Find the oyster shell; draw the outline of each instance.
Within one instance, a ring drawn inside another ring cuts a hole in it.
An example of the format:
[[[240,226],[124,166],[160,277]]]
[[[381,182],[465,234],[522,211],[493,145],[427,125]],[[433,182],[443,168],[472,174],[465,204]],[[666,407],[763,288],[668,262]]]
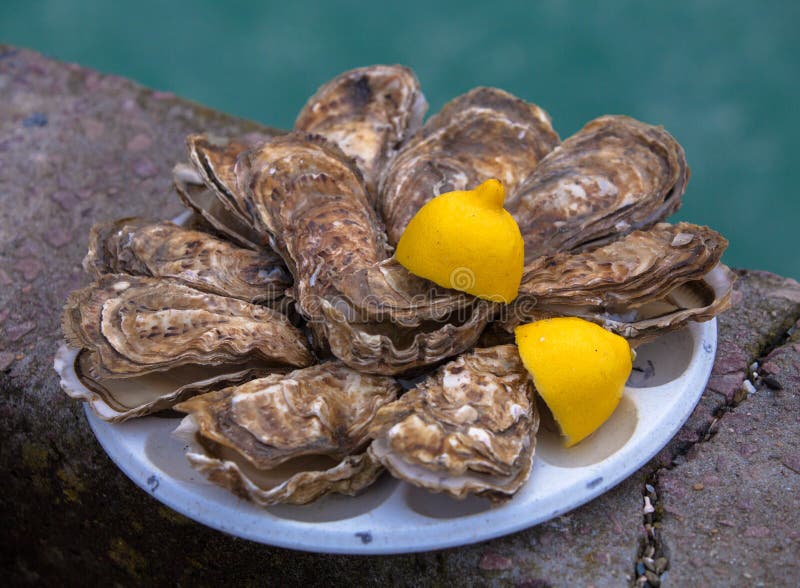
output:
[[[333,302],[320,300],[319,308],[322,318],[318,328],[334,355],[353,368],[369,373],[390,374],[400,374],[437,363],[470,348],[476,341],[496,311],[493,304],[476,299],[470,307],[454,309],[439,320],[426,321],[417,327],[403,327],[389,320],[382,321],[352,320],[347,313],[355,311],[349,308],[344,311]]]
[[[409,140],[385,172],[381,182],[380,202],[390,244],[396,244],[413,215],[428,201],[435,196],[448,191],[471,189],[487,179],[496,178],[503,182],[507,193],[513,192],[517,186],[559,142],[546,111],[497,88],[477,88],[450,102],[426,123],[419,133]]]
[[[231,298],[201,292],[173,280],[114,274],[101,276],[96,283],[70,294],[62,316],[62,330],[69,347],[87,350],[85,375],[94,380],[125,377],[163,371],[186,364],[220,365],[241,364],[251,360],[260,361],[264,366],[275,365],[305,366],[313,361],[301,332],[290,324],[286,316],[273,310]]]
[[[185,229],[170,222],[151,223],[141,219],[127,218],[111,222],[95,224],[90,233],[89,251],[83,263],[84,270],[95,277],[110,273],[123,273],[146,276],[172,278],[203,291],[252,302],[272,301],[282,296],[286,288],[291,285],[291,278],[278,255],[270,251],[256,251],[241,248],[203,232]]]
[[[364,181],[372,204],[376,203],[377,185],[381,171],[395,155],[400,144],[420,126],[427,106],[416,76],[409,68],[401,66],[374,65],[344,72],[320,88],[309,100],[300,112],[294,125],[295,129],[321,135],[339,146],[346,155],[353,158],[364,176]]]
[[[252,227],[242,222],[226,208],[223,202],[219,200],[215,192],[207,187],[203,178],[194,168],[186,164],[176,164],[173,169],[173,181],[176,191],[184,205],[197,214],[206,223],[216,231],[240,246],[254,250],[262,250],[266,243],[262,243],[264,235],[260,235]]]
[[[61,389],[71,398],[85,402],[101,419],[111,422],[120,422],[158,412],[194,395],[237,384],[269,374],[264,368],[240,366],[182,366],[171,369],[167,376],[162,373],[115,379],[95,380],[86,375],[88,355],[85,351],[62,345],[55,356],[54,367],[59,376]]]
[[[636,231],[604,246],[592,250],[575,253],[564,252],[548,257],[540,257],[525,266],[518,302],[524,305],[532,299],[550,305],[557,304],[600,307],[613,310],[630,309],[663,298],[678,285],[700,279],[717,265],[728,243],[723,236],[709,228],[682,222],[675,225],[660,223],[645,231]]]
[[[300,308],[308,308],[307,296],[312,292],[320,296],[335,288],[335,277],[348,275],[388,257],[389,253],[376,216],[368,201],[360,173],[351,161],[333,144],[317,136],[296,132],[266,142],[247,153],[245,161],[239,168],[238,184],[248,193],[243,197],[254,211],[254,224],[258,230],[270,235],[274,247],[283,258],[296,280],[295,287]]]
[[[484,349],[476,349],[439,368],[436,373],[394,402],[380,409],[370,430],[373,441],[368,451],[371,456],[386,467],[393,476],[435,492],[445,492],[459,499],[473,493],[500,502],[512,496],[528,478],[531,470],[539,419],[533,399],[533,384],[513,344]]]
[[[519,296],[510,307],[505,308],[499,323],[509,332],[520,324],[555,316],[577,316],[597,323],[625,337],[635,346],[661,333],[680,328],[689,320],[704,322],[729,307],[734,275],[719,261],[728,241],[711,229],[687,223],[670,224],[660,223],[645,231],[635,231],[616,241],[589,251],[563,252],[550,257],[541,257],[526,265]]]
[[[606,328],[623,336],[634,346],[650,340],[664,333],[681,328],[689,321],[702,322],[713,318],[730,307],[732,290],[736,277],[728,267],[720,263],[706,275],[699,279],[686,282],[672,289],[663,298],[645,304],[632,310],[615,313],[611,312],[600,312],[589,309],[579,311],[571,314],[600,323]]]
[[[371,373],[392,374],[435,362],[463,351],[476,340],[492,311],[491,304],[457,292],[447,292],[427,281],[414,277],[399,264],[387,262],[388,250],[381,227],[368,200],[359,172],[337,147],[318,136],[293,133],[266,142],[258,149],[251,150],[237,168],[239,186],[247,191],[258,227],[270,233],[274,249],[280,253],[294,277],[294,295],[301,313],[306,317],[320,347],[329,345],[334,355],[353,367]]]
[[[224,209],[228,211],[235,219],[237,223],[249,227],[253,227],[253,212],[249,207],[249,203],[239,197],[241,193],[236,184],[236,168],[239,157],[251,147],[264,141],[267,137],[261,137],[256,141],[249,142],[234,138],[224,138],[201,134],[187,136],[186,142],[188,155],[195,170],[199,173],[207,187],[214,193]]]
[[[526,263],[541,256],[599,246],[635,230],[648,228],[677,210],[689,177],[689,171],[683,150],[674,138],[661,127],[654,127],[625,116],[604,116],[592,121],[546,156],[529,176],[506,198],[505,207],[517,221],[525,242]]]
[[[380,407],[394,400],[400,388],[392,378],[364,375],[348,368],[340,362],[330,362],[291,372],[285,376],[273,375],[233,387],[195,397],[176,406],[177,410],[189,413],[175,433],[192,443],[187,455],[191,464],[214,482],[264,506],[281,502],[302,504],[330,492],[354,494],[374,481],[382,468],[363,453],[369,425]]]

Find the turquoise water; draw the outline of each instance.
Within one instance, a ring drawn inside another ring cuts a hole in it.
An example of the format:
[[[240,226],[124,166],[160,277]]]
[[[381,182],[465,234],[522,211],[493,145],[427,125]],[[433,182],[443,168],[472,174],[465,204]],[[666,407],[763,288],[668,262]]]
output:
[[[219,109],[279,127],[289,127],[306,98],[322,83],[345,69],[376,62],[403,63],[415,68],[433,111],[456,95],[478,85],[499,86],[549,110],[558,133],[565,138],[589,120],[605,113],[623,113],[666,127],[685,147],[693,175],[678,219],[714,226],[732,241],[724,260],[733,266],[766,269],[800,279],[800,262],[793,245],[800,207],[794,176],[800,120],[800,3],[771,1],[740,3],[718,0],[646,3],[640,1],[440,2],[409,0],[402,2],[155,2],[119,3],[70,0],[33,1],[5,0],[0,3],[0,41],[29,47],[60,58],[136,79],[149,86],[179,94]]]

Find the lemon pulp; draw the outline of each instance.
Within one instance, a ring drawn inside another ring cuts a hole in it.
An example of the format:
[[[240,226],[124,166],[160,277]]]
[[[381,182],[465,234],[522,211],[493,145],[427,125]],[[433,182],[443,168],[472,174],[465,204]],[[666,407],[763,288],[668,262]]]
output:
[[[631,372],[633,355],[627,340],[595,324],[579,318],[568,317],[541,320],[518,327],[515,331],[516,340],[523,363],[532,376],[536,389],[551,411],[564,436],[567,447],[573,446],[596,430],[611,416],[621,399],[625,383]]]

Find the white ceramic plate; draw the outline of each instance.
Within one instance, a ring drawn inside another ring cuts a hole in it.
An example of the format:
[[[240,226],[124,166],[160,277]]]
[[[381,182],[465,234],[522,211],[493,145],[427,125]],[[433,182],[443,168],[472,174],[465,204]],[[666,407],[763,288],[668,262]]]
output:
[[[263,509],[209,483],[189,466],[183,454],[184,446],[170,435],[181,419],[148,417],[114,425],[101,420],[87,409],[86,414],[94,433],[112,460],[138,485],[167,506],[203,524],[240,537],[267,544],[308,551],[356,554],[383,554],[423,551],[467,544],[511,533],[535,525],[575,508],[610,489],[642,466],[671,439],[693,410],[704,389],[712,367],[716,346],[716,319],[665,336],[640,348],[633,372],[619,408],[600,429],[573,449],[563,449],[550,423],[544,422],[539,434],[531,479],[512,500],[500,507],[490,508],[488,501],[474,497],[459,501],[419,489],[385,476],[359,497],[332,495],[306,506],[280,506]]]

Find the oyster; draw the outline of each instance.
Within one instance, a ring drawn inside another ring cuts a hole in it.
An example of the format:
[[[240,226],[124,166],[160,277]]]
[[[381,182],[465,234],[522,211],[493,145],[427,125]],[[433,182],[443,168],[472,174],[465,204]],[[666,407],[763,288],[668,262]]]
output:
[[[523,304],[532,298],[548,305],[560,304],[579,306],[594,306],[617,310],[634,308],[664,297],[678,285],[701,278],[717,265],[728,242],[718,233],[709,228],[682,222],[675,225],[660,223],[645,231],[635,231],[618,240],[592,250],[575,253],[562,252],[549,257],[540,257],[525,266],[518,302]]]
[[[114,274],[103,275],[96,283],[70,294],[62,316],[62,330],[69,347],[86,350],[85,374],[93,380],[127,377],[168,370],[177,366],[202,364],[207,366],[241,364],[254,359],[265,366],[274,365],[306,366],[313,361],[301,332],[290,324],[284,315],[273,310],[234,299],[201,292],[173,280]]]
[[[359,172],[337,147],[318,136],[293,133],[266,142],[260,148],[249,151],[237,168],[237,184],[247,192],[257,226],[271,234],[273,248],[280,253],[294,277],[294,295],[301,313],[307,318],[319,346],[329,345],[334,355],[353,367],[372,373],[393,374],[438,361],[462,351],[474,343],[491,315],[492,305],[458,292],[447,292],[431,283],[412,276],[400,265],[387,262],[388,250],[383,232],[367,197]]]
[[[242,197],[254,212],[254,224],[258,230],[271,236],[273,246],[283,258],[296,280],[295,288],[301,309],[309,306],[307,299],[313,289],[318,296],[335,287],[335,276],[347,275],[389,256],[384,237],[378,228],[378,221],[368,201],[360,173],[351,161],[333,144],[317,136],[296,132],[266,142],[247,153],[244,162],[239,166],[237,182],[247,192]],[[299,275],[307,278],[299,281]]]
[[[254,250],[263,249],[262,237],[250,226],[243,223],[226,209],[224,204],[217,197],[215,193],[207,187],[201,175],[192,167],[186,164],[179,163],[173,167],[173,184],[182,202],[214,230],[240,246]]]
[[[637,345],[670,331],[682,328],[690,321],[703,322],[711,319],[730,308],[732,289],[737,276],[727,267],[721,263],[700,279],[685,282],[669,291],[663,298],[649,302],[631,311],[616,314],[605,312],[601,315],[591,313],[586,315],[587,320],[601,321],[604,327],[629,339],[632,345]]]
[[[495,312],[493,305],[485,301],[475,299],[474,305],[466,308],[453,310],[440,320],[432,320],[414,328],[404,328],[390,321],[379,322],[352,320],[331,302],[321,299],[319,307],[323,317],[319,328],[333,353],[348,365],[368,373],[400,374],[434,364],[470,348],[475,342]]]
[[[377,195],[377,184],[381,172],[397,152],[399,145],[420,126],[427,106],[416,77],[410,69],[402,66],[375,65],[345,72],[324,85],[312,96],[300,112],[295,123],[294,129],[321,135],[339,146],[346,155],[353,158],[362,173],[371,203],[375,203]]]
[[[273,131],[269,133],[258,133],[239,138],[227,138],[201,134],[188,136],[186,140],[188,155],[192,165],[178,164],[173,171],[173,180],[177,191],[183,202],[217,231],[245,247],[260,250],[266,245],[266,235],[256,230],[247,203],[238,198],[240,192],[235,184],[235,168],[239,156],[250,148],[272,137],[282,135],[283,131]]]
[[[523,101],[504,91],[493,88],[477,88],[450,102],[426,123],[419,133],[410,139],[387,169],[381,181],[380,204],[390,243],[396,244],[413,215],[428,201],[437,195],[448,191],[471,189],[487,179],[496,178],[503,182],[507,193],[512,193],[517,186],[558,143],[559,138],[552,128],[548,114],[537,106]]]
[[[85,351],[62,345],[55,356],[54,367],[59,376],[61,388],[69,397],[85,402],[102,419],[111,422],[121,422],[131,418],[145,416],[171,407],[175,404],[192,396],[244,382],[257,377],[263,377],[273,370],[252,366],[181,366],[171,369],[166,376],[162,373],[111,379],[95,380],[87,375],[89,354]]]
[[[459,499],[473,493],[500,502],[512,496],[528,478],[531,470],[539,419],[533,399],[533,384],[513,344],[484,349],[476,349],[439,368],[435,374],[391,404],[380,409],[369,432],[374,440],[368,451],[371,456],[386,467],[393,476],[435,492],[445,492]]]
[[[648,125],[626,116],[603,116],[589,123],[545,157],[536,168],[506,199],[505,207],[517,221],[525,242],[526,263],[541,256],[599,246],[614,240],[634,230],[648,228],[677,210],[689,177],[689,171],[683,150],[674,138],[662,128]]]
[[[395,399],[400,386],[391,378],[361,374],[344,366],[341,362],[329,362],[281,375],[273,375],[236,386],[195,397],[176,406],[177,410],[189,413],[175,433],[191,443],[187,456],[191,464],[211,480],[263,506],[284,502],[303,504],[331,491],[353,495],[374,481],[382,469],[362,451],[368,440],[368,428],[378,410]]]
[[[125,273],[135,275],[172,278],[203,291],[252,302],[272,301],[282,296],[286,288],[291,285],[291,279],[279,256],[269,250],[259,252],[241,248],[203,232],[185,229],[170,222],[150,223],[144,220],[127,218],[112,222],[97,224],[91,229],[89,251],[83,263],[84,269],[96,277],[109,273]]]
[[[575,253],[563,252],[550,257],[541,257],[526,265],[519,296],[506,311],[500,322],[508,332],[520,324],[554,316],[577,316],[596,322],[638,344],[661,333],[679,328],[689,320],[700,321],[707,320],[728,308],[734,275],[719,261],[728,241],[711,229],[687,223],[672,225],[660,223],[646,231],[635,231],[616,241],[589,251]]]
[[[240,193],[236,185],[236,167],[239,156],[244,153],[253,145],[260,144],[264,139],[251,144],[236,139],[222,138],[200,134],[188,136],[186,140],[187,148],[190,160],[195,169],[201,176],[206,186],[212,190],[223,207],[235,218],[236,222],[248,227],[253,227],[253,217],[247,203],[238,197]]]

